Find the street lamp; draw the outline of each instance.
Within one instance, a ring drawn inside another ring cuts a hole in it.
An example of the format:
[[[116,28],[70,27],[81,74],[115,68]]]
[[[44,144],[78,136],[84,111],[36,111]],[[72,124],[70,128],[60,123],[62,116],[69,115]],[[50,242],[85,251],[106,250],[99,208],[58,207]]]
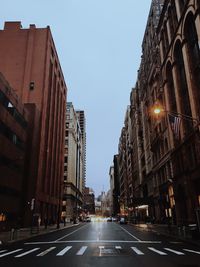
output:
[[[152,110],[155,115],[163,115],[161,114],[166,113],[172,116],[181,117],[179,118],[187,120],[191,121],[194,121],[196,124],[196,126],[200,124],[200,120],[191,116],[181,113],[167,110],[165,110],[163,106],[162,106],[157,100],[153,106],[153,109]]]

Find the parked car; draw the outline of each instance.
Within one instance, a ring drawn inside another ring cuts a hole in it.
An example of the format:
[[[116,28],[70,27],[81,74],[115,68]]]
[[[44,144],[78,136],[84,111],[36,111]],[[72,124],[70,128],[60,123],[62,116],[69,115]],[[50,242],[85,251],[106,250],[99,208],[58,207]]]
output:
[[[107,220],[107,222],[112,222],[112,217],[109,217]]]
[[[91,222],[91,217],[86,217],[86,222]]]
[[[117,222],[119,220],[115,217],[113,217],[112,220],[113,222]]]
[[[119,222],[121,223],[119,224],[127,224],[127,219],[125,217],[121,217]]]

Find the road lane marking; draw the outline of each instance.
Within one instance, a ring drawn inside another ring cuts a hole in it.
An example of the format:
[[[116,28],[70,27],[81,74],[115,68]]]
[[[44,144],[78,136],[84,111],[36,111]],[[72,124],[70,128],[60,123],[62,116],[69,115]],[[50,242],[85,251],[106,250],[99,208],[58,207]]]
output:
[[[135,247],[131,247],[132,250],[138,255],[144,255],[144,253]]]
[[[122,249],[122,247],[120,246],[115,246],[115,249]]]
[[[57,247],[50,247],[50,248],[36,255],[37,256],[44,256],[45,255],[56,248]]]
[[[55,242],[59,241],[69,236],[78,231],[87,226],[89,225],[86,225],[88,224],[84,225],[81,227],[66,235],[54,241]]]
[[[100,258],[102,255],[102,251],[104,248],[104,246],[99,246],[100,251],[99,254]]]
[[[66,247],[58,253],[57,252],[56,256],[62,256],[72,248],[72,246],[68,246]]]
[[[163,252],[152,247],[148,247],[148,249],[154,252],[159,254],[160,255],[167,255],[167,253]]]
[[[14,256],[17,258],[22,257],[31,253],[40,249],[41,248],[34,248],[34,249],[27,251],[21,254]]]
[[[169,251],[178,255],[186,255],[182,252],[181,252],[168,248],[164,248],[165,250]]]
[[[6,252],[8,250],[1,250],[0,253]]]
[[[198,254],[200,255],[200,252],[198,251],[187,249],[182,249],[185,251]]]
[[[74,243],[132,243],[149,244],[160,244],[163,242],[161,241],[144,241],[126,240],[101,240],[97,241],[96,239],[94,240],[75,240],[59,241],[41,242],[27,242],[23,244],[28,245],[33,245],[50,244],[57,244]]]
[[[18,249],[16,250],[2,254],[1,253],[0,258],[8,255],[13,254],[17,252],[22,250],[23,249]]]
[[[141,240],[137,238],[137,237],[133,235],[128,231],[124,228],[120,226],[118,226],[122,229],[132,237],[138,241],[141,242]]]
[[[75,254],[78,255],[80,256],[83,255],[87,248],[87,246],[82,246],[80,250]]]

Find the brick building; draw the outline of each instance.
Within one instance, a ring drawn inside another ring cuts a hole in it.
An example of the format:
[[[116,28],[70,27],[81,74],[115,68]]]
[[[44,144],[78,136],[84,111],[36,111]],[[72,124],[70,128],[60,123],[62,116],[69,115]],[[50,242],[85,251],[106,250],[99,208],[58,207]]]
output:
[[[53,223],[59,218],[60,207],[61,203],[61,195],[63,179],[64,157],[64,134],[66,95],[67,89],[53,39],[51,34],[50,27],[42,28],[37,28],[32,23],[29,29],[23,29],[20,22],[6,22],[3,30],[0,30],[0,70],[6,78],[24,104],[35,105],[35,110],[32,129],[33,137],[32,145],[30,148],[27,190],[27,197],[26,201],[32,203],[31,214],[40,217],[42,223],[46,220]],[[26,224],[31,224],[30,209],[26,214]]]
[[[24,201],[25,197],[25,192],[24,192],[26,183],[25,179],[26,159],[26,154],[28,138],[28,121],[29,115],[27,110],[8,83],[0,73],[0,178],[0,230],[5,230],[10,228],[19,226],[24,213],[25,203]]]

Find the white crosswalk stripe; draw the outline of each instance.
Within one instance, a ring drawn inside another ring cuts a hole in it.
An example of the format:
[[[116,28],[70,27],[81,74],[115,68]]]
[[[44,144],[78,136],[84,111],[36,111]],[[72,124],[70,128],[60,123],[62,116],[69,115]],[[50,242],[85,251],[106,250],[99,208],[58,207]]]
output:
[[[0,253],[6,252],[8,250],[0,250]]]
[[[22,250],[23,249],[18,249],[16,250],[2,254],[0,255],[0,259],[1,258],[5,256],[13,254]]]
[[[200,251],[196,251],[188,249],[182,249],[185,251],[193,253],[198,254],[200,255]]]
[[[56,256],[62,256],[68,251],[72,248],[72,246],[68,246],[66,247],[58,253],[57,252]]]
[[[44,256],[45,255],[56,248],[57,247],[50,247],[50,248],[36,255],[39,256]]]
[[[34,248],[34,249],[27,251],[21,254],[14,256],[17,258],[25,256],[31,253],[40,249],[41,248]]]
[[[177,255],[185,255],[183,252],[177,251],[173,249],[167,248],[163,248],[166,250],[176,254]]]
[[[167,253],[163,252],[152,247],[148,247],[148,249],[160,255],[167,255]]]
[[[87,246],[82,246],[80,250],[75,254],[78,255],[80,256],[84,254],[87,248]]]
[[[178,256],[187,255],[189,254],[187,253],[192,253],[200,255],[200,251],[193,250],[189,249],[186,248],[177,250],[173,248],[167,247],[158,248],[154,247],[146,247],[152,252],[162,256],[166,255],[170,255],[172,253],[173,253]],[[10,251],[6,250],[0,250],[0,258],[6,257],[7,256],[11,256],[17,258],[23,257],[36,251],[42,249],[38,247],[35,248],[31,248],[30,250],[26,251],[22,249],[22,248]],[[129,247],[117,246],[113,245],[112,248],[120,251],[120,250],[125,249],[125,250],[129,249],[134,253],[137,255],[147,255],[147,253],[142,249],[145,249],[145,247],[140,248],[140,246],[138,247]],[[56,246],[53,246],[43,250],[37,254],[32,254],[35,256],[39,256],[41,257],[46,255],[57,248]],[[73,246],[67,246],[63,248],[56,254],[54,253],[51,255],[60,256],[64,256],[67,252],[73,248]],[[88,247],[89,246],[81,246],[75,253],[75,255],[79,256],[83,256],[86,251]],[[104,254],[106,254],[106,248],[107,248],[111,249],[111,247],[104,246],[102,245],[95,247],[100,249],[100,257],[104,250],[105,250]],[[16,252],[20,252],[20,254],[18,253]],[[11,255],[14,254],[16,255]]]
[[[140,250],[135,247],[131,247],[132,250],[138,255],[144,255],[144,253]]]

